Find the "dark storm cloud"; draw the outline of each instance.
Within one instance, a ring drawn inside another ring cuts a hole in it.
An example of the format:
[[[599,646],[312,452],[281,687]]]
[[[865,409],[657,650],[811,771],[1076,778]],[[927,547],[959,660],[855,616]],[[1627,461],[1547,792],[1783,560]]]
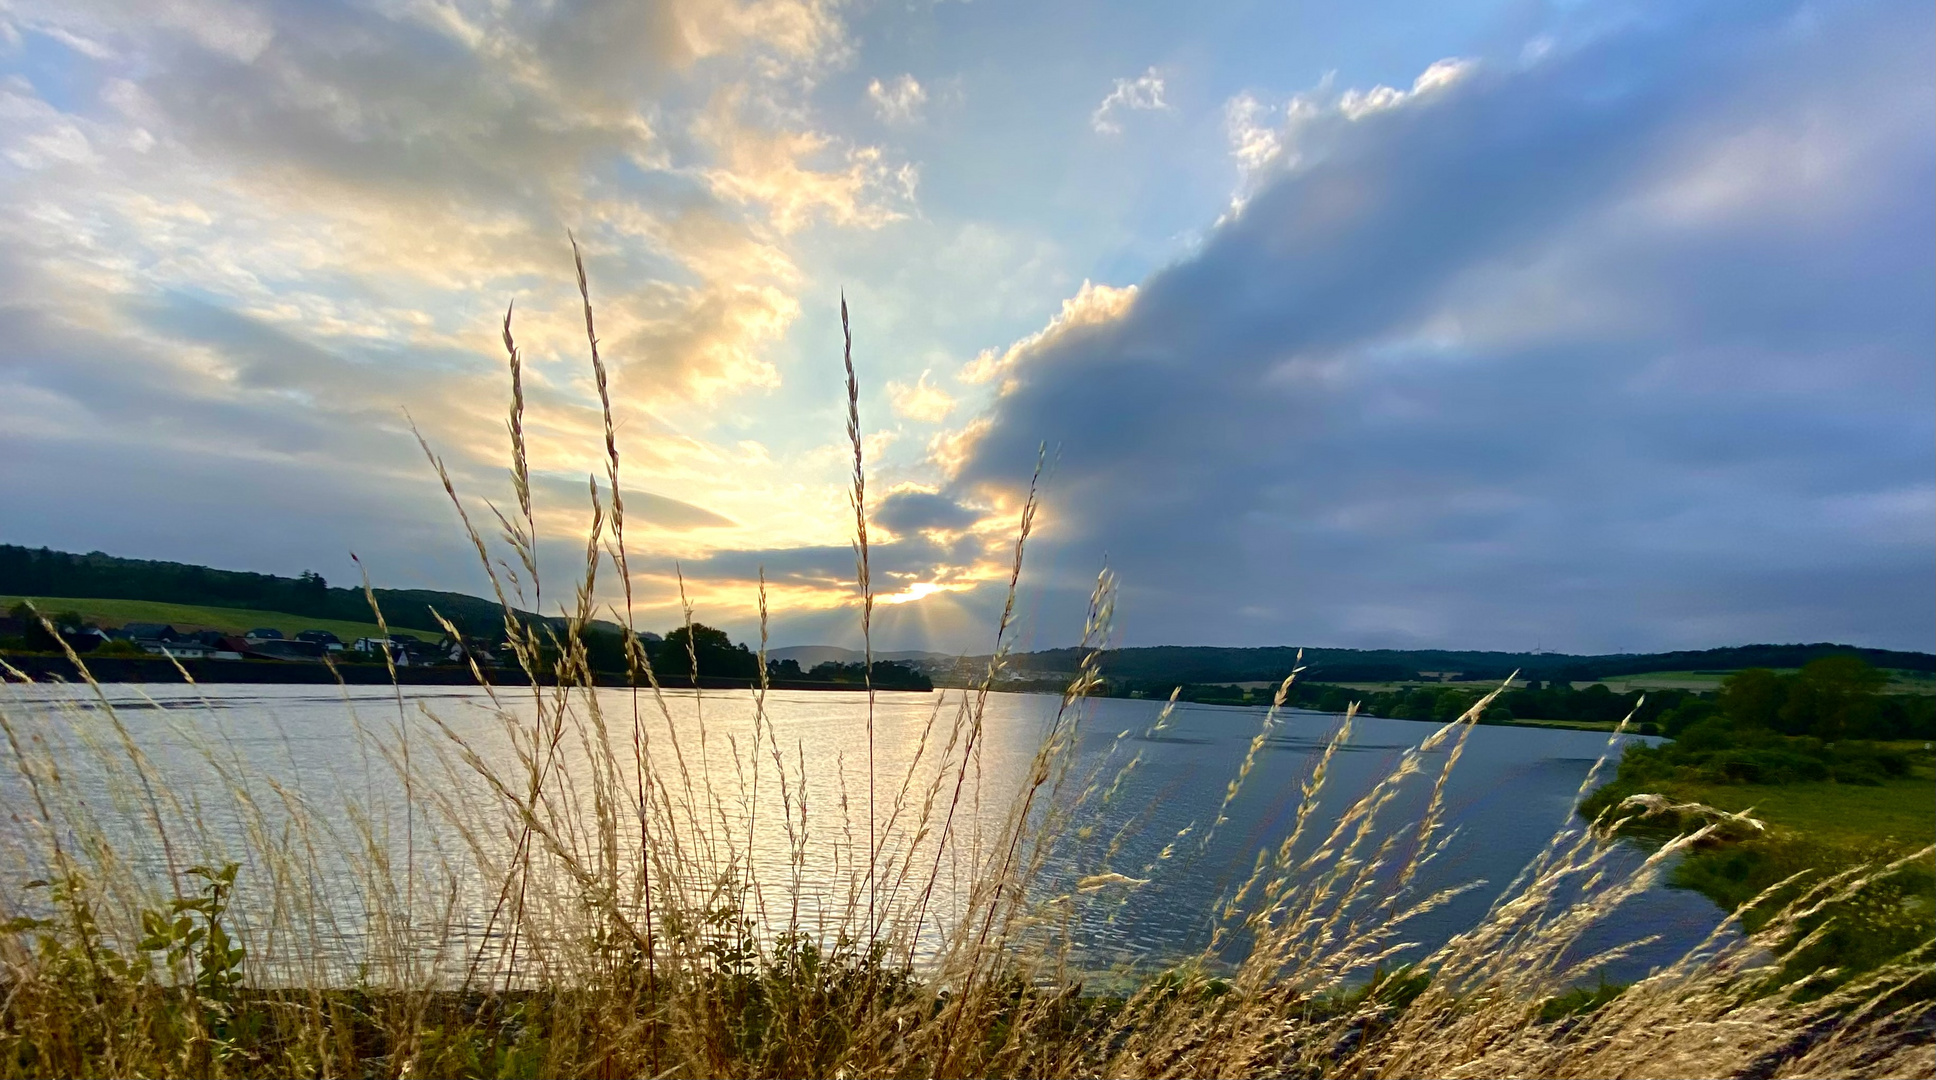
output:
[[[1025,478],[1041,439],[1062,447],[1045,538],[1071,573],[1107,556],[1125,580],[1126,641],[1431,644],[1595,650],[1824,638],[1928,649],[1936,626],[1932,385],[1936,148],[1927,4],[1861,7],[1663,6],[1616,32],[1557,33],[1528,59],[1492,59],[1409,95],[1327,95],[1298,103],[1248,201],[1188,258],[1150,278],[1121,317],[1025,348],[956,482],[963,487]],[[1050,583],[1057,606],[1072,609],[1078,592]]]
[[[926,530],[960,531],[975,523],[981,516],[978,512],[940,494],[915,490],[892,492],[880,501],[873,515],[875,521],[899,536]]]
[[[729,518],[694,504],[652,492],[627,486],[624,490],[624,508],[628,522],[671,531],[732,527],[736,523]],[[591,496],[587,478],[534,474],[530,477],[534,495],[550,507],[588,512]]]
[[[852,586],[856,579],[856,554],[851,546],[826,545],[752,550],[725,550],[681,562],[687,573],[716,579],[750,581],[762,573],[769,582],[840,588]],[[870,545],[869,562],[876,593],[888,593],[913,580],[930,580],[948,569],[974,559],[981,549],[980,541],[968,536],[941,543],[920,534],[905,539]]]

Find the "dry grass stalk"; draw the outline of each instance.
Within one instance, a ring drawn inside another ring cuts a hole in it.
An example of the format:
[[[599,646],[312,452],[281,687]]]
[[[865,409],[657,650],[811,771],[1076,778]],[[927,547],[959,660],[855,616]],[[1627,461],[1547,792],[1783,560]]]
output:
[[[850,500],[855,520],[854,544],[863,644],[863,683],[868,697],[866,721],[867,749],[869,859],[867,880],[870,944],[879,934],[876,873],[879,854],[879,841],[874,814],[876,804],[875,725],[876,698],[872,680],[871,618],[874,602],[871,581],[864,461],[864,440],[859,417],[859,384],[852,356],[852,336],[847,305],[843,293],[840,305],[847,406],[847,429],[853,460]]]

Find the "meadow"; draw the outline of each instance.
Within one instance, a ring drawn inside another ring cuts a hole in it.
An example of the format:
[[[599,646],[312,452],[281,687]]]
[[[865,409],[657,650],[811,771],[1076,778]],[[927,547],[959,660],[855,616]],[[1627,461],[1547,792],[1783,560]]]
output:
[[[1713,671],[1668,671],[1609,677],[1601,681],[1617,694],[1637,690],[1674,689],[1702,692],[1718,690],[1726,679],[1738,672],[1717,670]],[[1891,670],[1888,690],[1894,693],[1936,694],[1936,679],[1924,672]],[[1771,669],[1783,674],[1792,674],[1799,669]],[[1582,689],[1589,684],[1575,683],[1575,689]]]
[[[1929,753],[1921,743],[1900,744],[1900,748],[1922,759],[1909,777],[1886,779],[1873,786],[1826,782],[1779,785],[1723,785],[1681,784],[1661,785],[1662,793],[1680,802],[1700,802],[1729,812],[1749,813],[1775,827],[1849,846],[1892,843],[1911,851],[1936,842],[1936,769],[1929,764]]]
[[[1683,670],[1650,672],[1612,676],[1596,680],[1618,695],[1636,691],[1669,689],[1702,692],[1716,691],[1737,670]],[[1346,680],[1335,684],[1367,693],[1412,689],[1423,686],[1454,686],[1491,688],[1495,684],[1461,680],[1442,682],[1430,680],[1358,681]],[[1895,693],[1936,693],[1936,678],[1922,672],[1891,669],[1889,691]],[[1584,690],[1594,682],[1575,681],[1569,684],[1576,690]],[[1798,668],[1774,668],[1778,673],[1793,674]],[[1518,679],[1515,684],[1523,686],[1526,680]]]
[[[14,820],[6,830],[0,973],[0,1076],[1551,1076],[1555,1077],[1932,1075],[1930,941],[1831,983],[1786,961],[1820,943],[1820,908],[1859,897],[1902,867],[1865,863],[1795,876],[1677,960],[1626,987],[1599,988],[1593,977],[1622,946],[1582,948],[1590,933],[1696,852],[1743,828],[1741,815],[1716,812],[1661,840],[1630,869],[1599,820],[1570,819],[1470,929],[1401,966],[1408,925],[1460,894],[1416,884],[1457,833],[1444,794],[1492,694],[1395,753],[1389,771],[1358,791],[1333,785],[1351,716],[1298,779],[1283,833],[1259,839],[1253,869],[1201,914],[1211,945],[1123,979],[1082,967],[1076,934],[1088,917],[1171,864],[1119,865],[1123,834],[1095,828],[1138,760],[1129,752],[1096,769],[1075,757],[1113,621],[1115,581],[1098,576],[1077,668],[1011,791],[983,792],[988,688],[1002,678],[1037,501],[1033,489],[1018,518],[1005,607],[979,688],[936,707],[911,752],[921,768],[877,769],[873,693],[852,711],[851,730],[866,750],[864,780],[823,799],[802,746],[775,739],[756,690],[750,741],[733,741],[731,776],[686,758],[653,660],[627,635],[632,691],[617,699],[594,694],[584,634],[609,593],[629,623],[631,604],[619,449],[606,403],[604,459],[571,618],[560,628],[515,618],[516,587],[493,573],[512,649],[530,685],[495,688],[497,745],[402,705],[358,732],[390,783],[339,792],[340,807],[252,779],[247,750],[212,742],[205,754],[222,785],[184,792],[146,749],[130,710],[83,684],[50,707],[0,705]],[[527,584],[537,579],[520,353],[505,317],[510,472],[517,496],[490,537],[476,528],[431,446],[424,451],[488,574],[499,551]],[[846,352],[858,610],[864,634],[872,622],[867,481],[850,338]],[[1253,784],[1298,674],[1287,670],[1221,800],[1226,809]],[[751,818],[778,795],[785,873],[760,872]],[[315,960],[345,923],[366,945],[348,975]],[[594,386],[607,389],[583,267],[578,271]],[[241,823],[247,850],[225,849],[215,819]],[[463,922],[459,897],[487,899],[483,926]],[[1612,775],[1603,758],[1579,788],[1582,797]],[[1000,825],[969,827],[985,794]],[[324,864],[355,868],[345,885]]]

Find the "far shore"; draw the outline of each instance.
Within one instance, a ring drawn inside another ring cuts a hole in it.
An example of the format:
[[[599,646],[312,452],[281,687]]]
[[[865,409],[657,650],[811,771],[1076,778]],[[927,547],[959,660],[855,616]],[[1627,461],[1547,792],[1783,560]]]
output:
[[[37,654],[11,654],[0,658],[10,667],[35,683],[79,683],[90,677],[100,683],[182,683],[184,670],[193,682],[213,684],[391,685],[392,673],[383,663],[337,663],[194,659],[174,661],[164,657],[86,657],[86,677],[64,656]],[[394,669],[395,683],[402,685],[476,686],[479,681],[469,668],[454,666],[405,666]],[[804,680],[769,680],[767,690],[864,691],[861,685]],[[492,685],[529,685],[529,679],[520,668],[481,668],[483,676]],[[709,690],[751,690],[760,688],[754,680],[701,676],[696,687]],[[693,689],[696,682],[689,676],[659,676],[659,684],[666,689]],[[624,674],[598,674],[596,684],[602,687],[629,687],[632,683]],[[925,692],[877,688],[881,693]],[[548,673],[539,680],[547,685],[556,681]]]

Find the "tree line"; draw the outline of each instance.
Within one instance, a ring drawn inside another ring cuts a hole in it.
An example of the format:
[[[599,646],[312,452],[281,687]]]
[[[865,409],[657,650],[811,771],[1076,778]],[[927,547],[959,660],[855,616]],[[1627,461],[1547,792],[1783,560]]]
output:
[[[1636,733],[1678,737],[1695,725],[1718,716],[1728,725],[1832,742],[1843,739],[1881,740],[1936,739],[1936,696],[1884,693],[1889,676],[1857,655],[1817,658],[1790,675],[1752,667],[1729,676],[1718,691],[1655,689],[1617,693],[1601,682],[1577,689],[1569,683],[1534,680],[1499,695],[1478,722],[1497,725],[1523,719],[1614,724],[1631,715]],[[1289,689],[1288,706],[1340,713],[1356,701],[1362,715],[1443,723],[1457,718],[1489,692],[1490,688],[1456,685],[1427,685],[1369,692],[1331,684],[1299,680]],[[1186,683],[1179,688],[1179,699],[1207,704],[1268,705],[1276,688]],[[1105,691],[1113,696],[1168,696],[1169,689],[1111,683]]]
[[[1277,680],[1295,667],[1304,667],[1303,680],[1314,683],[1394,682],[1436,677],[1434,673],[1455,672],[1468,681],[1502,681],[1514,673],[1543,682],[1588,682],[1627,675],[1664,671],[1732,671],[1749,668],[1796,668],[1828,656],[1851,654],[1879,667],[1936,673],[1936,654],[1875,649],[1831,643],[1746,645],[1702,650],[1636,654],[1578,655],[1556,653],[1429,649],[1421,650],[1366,650],[1327,648],[1173,646],[1136,647],[1108,650],[1101,659],[1102,674],[1113,684],[1150,691],[1159,686],[1164,695],[1179,684],[1208,685]],[[1081,649],[1056,649],[1013,655],[1006,665],[1018,681],[1076,672],[1084,660]],[[985,668],[987,657],[973,657],[971,668]]]
[[[1634,790],[1675,780],[1711,784],[1781,784],[1831,780],[1839,783],[1872,784],[1908,774],[1910,757],[1887,741],[1936,739],[1936,697],[1881,693],[1888,677],[1854,656],[1817,660],[1790,675],[1763,669],[1744,670],[1727,679],[1719,693],[1687,704],[1666,715],[1664,729],[1675,740],[1656,747],[1631,747],[1623,756],[1615,782],[1589,800],[1582,812],[1596,812]]]
[[[695,676],[703,680],[744,680],[750,685],[757,683],[761,673],[759,658],[745,643],[734,642],[725,631],[699,623],[677,627],[660,640],[644,643],[644,651],[661,685],[689,685]],[[867,670],[862,663],[825,662],[805,671],[792,659],[767,662],[766,672],[769,682],[865,686]],[[591,669],[602,674],[621,674],[629,671],[622,630],[605,624],[587,628],[583,636]],[[899,662],[875,661],[871,670],[873,686],[878,689],[931,691],[934,685],[925,674]]]

